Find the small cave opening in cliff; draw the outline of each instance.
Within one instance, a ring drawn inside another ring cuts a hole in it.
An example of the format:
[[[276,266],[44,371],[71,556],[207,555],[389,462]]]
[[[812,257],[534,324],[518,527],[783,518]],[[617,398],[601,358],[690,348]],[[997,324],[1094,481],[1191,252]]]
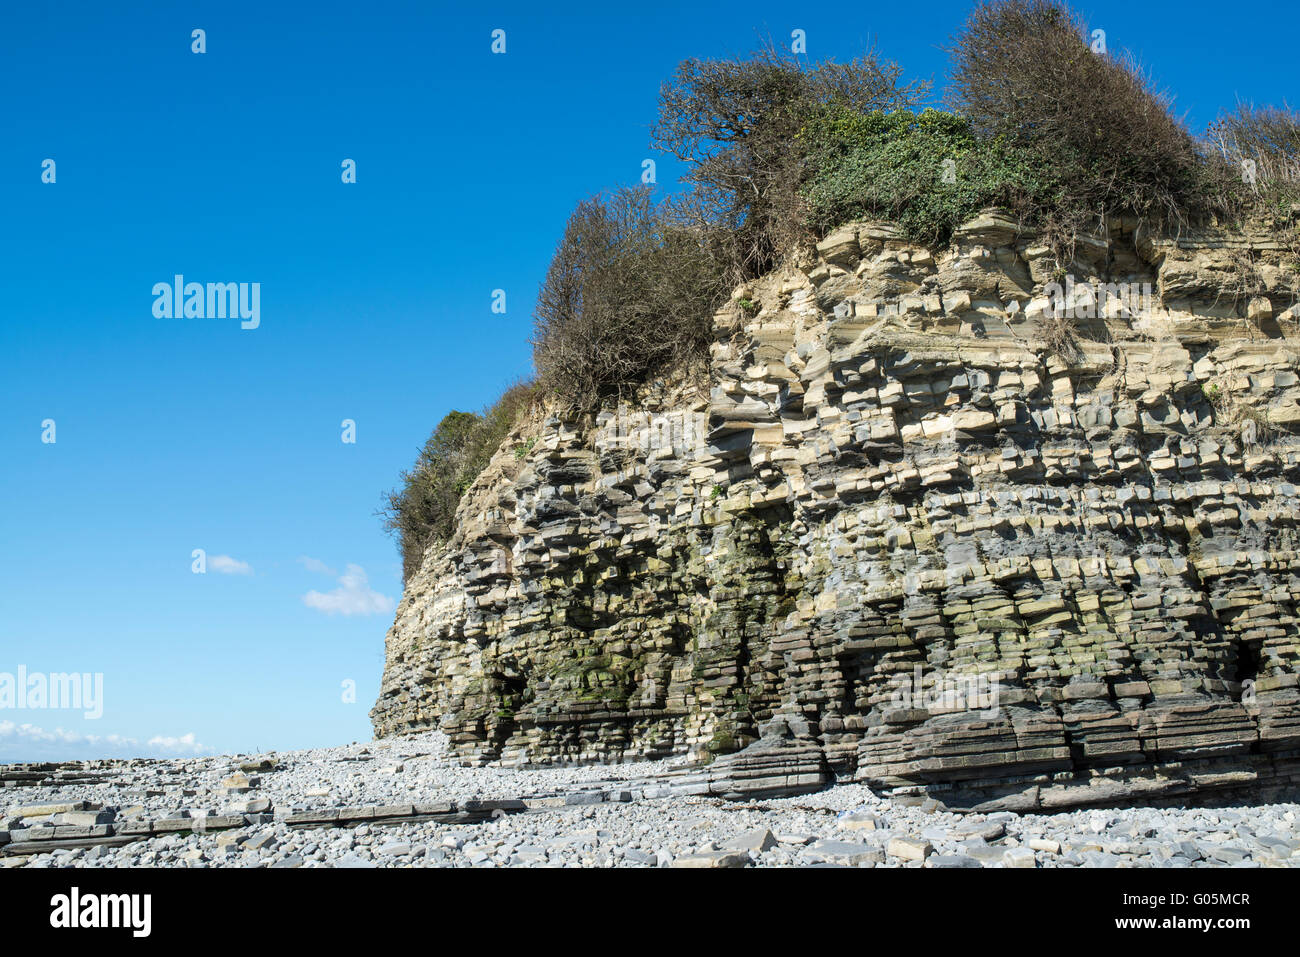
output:
[[[1236,643],[1236,666],[1233,678],[1238,683],[1255,679],[1258,675],[1260,667],[1262,654],[1262,640],[1243,640]]]

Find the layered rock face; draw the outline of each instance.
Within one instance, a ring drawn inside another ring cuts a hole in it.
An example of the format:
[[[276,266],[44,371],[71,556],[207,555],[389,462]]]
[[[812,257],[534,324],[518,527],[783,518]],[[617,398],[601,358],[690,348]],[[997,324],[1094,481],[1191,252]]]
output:
[[[457,537],[429,553],[398,608],[373,725],[380,736],[440,726],[465,762],[588,762],[687,754],[707,764],[697,774],[714,793],[778,793],[852,779],[899,794],[924,793],[953,807],[1050,808],[1095,803],[1277,797],[1300,786],[1300,555],[1297,551],[1300,393],[1293,272],[1268,236],[1196,234],[1160,240],[1117,222],[1104,240],[1080,241],[1065,271],[1035,238],[992,212],[966,225],[942,252],[909,245],[883,224],[845,226],[818,245],[817,256],[741,289],[716,319],[717,342],[706,381],[655,385],[641,401],[578,423],[540,416],[522,425],[462,501]]]

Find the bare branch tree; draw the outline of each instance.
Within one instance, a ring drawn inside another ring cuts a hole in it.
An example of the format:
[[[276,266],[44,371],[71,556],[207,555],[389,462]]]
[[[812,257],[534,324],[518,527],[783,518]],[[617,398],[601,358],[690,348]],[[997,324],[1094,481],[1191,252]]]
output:
[[[656,204],[650,188],[636,186],[581,202],[570,218],[538,297],[533,340],[535,364],[543,389],[574,408],[592,408],[606,397],[626,395],[655,373],[677,363],[707,354],[712,332],[712,315],[727,295],[720,231],[687,225],[671,207]]]

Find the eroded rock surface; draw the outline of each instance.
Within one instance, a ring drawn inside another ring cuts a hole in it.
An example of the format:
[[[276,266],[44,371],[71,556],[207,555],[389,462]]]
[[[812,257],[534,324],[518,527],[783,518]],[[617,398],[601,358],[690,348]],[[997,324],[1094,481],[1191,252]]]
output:
[[[1079,805],[1284,796],[1300,784],[1300,623],[1296,618],[1300,395],[1294,274],[1270,238],[1194,233],[1175,240],[1151,239],[1118,222],[1106,241],[1081,242],[1065,274],[1035,238],[992,212],[967,225],[943,252],[908,245],[889,226],[857,223],[827,237],[812,260],[740,289],[718,317],[709,382],[656,383],[639,402],[579,423],[539,417],[520,426],[462,502],[459,533],[410,579],[388,638],[383,691],[371,715],[380,736],[440,727],[466,763],[534,764],[731,756],[696,772],[716,779],[708,793],[791,793],[849,780],[900,794],[923,791],[953,807],[1047,809]],[[978,677],[997,691],[994,703],[900,699],[900,681]],[[1150,302],[1089,306],[1089,283],[1149,285]],[[1044,320],[1051,283],[1066,287],[1078,318],[1064,327]]]

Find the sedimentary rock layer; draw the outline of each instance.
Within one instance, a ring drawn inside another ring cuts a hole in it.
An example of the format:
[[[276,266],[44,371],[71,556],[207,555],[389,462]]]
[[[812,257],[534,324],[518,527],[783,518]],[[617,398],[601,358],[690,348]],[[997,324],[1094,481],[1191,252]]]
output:
[[[461,503],[457,536],[429,553],[409,583],[388,636],[383,690],[371,716],[381,736],[439,726],[466,762],[590,762],[689,754],[705,762],[719,755],[714,793],[791,792],[849,779],[902,793],[923,790],[955,806],[1042,807],[1284,793],[1300,781],[1298,510],[1300,388],[1293,265],[1270,237],[1201,233],[1156,240],[1119,221],[1104,240],[1081,241],[1065,270],[1035,238],[992,212],[965,226],[941,252],[910,245],[883,224],[847,225],[819,244],[816,256],[740,289],[715,321],[717,340],[707,378],[653,384],[639,402],[576,423],[542,413],[519,427]],[[981,688],[982,698],[924,693],[934,688]],[[1053,319],[1051,295],[1063,297],[1072,319]]]

